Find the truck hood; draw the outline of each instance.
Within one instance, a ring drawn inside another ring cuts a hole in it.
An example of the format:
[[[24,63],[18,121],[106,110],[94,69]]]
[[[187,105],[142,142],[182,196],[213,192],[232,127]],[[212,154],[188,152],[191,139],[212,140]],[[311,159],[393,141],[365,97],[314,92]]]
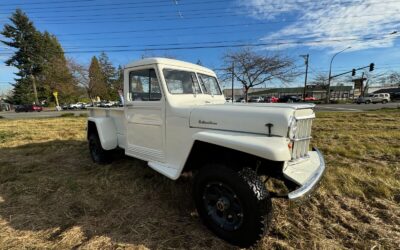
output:
[[[227,103],[225,104],[216,104],[197,106],[192,109],[189,122],[190,127],[229,131],[250,133],[270,135],[269,132],[268,124],[272,124],[271,129],[271,136],[282,136],[286,138],[291,117],[295,117],[308,116],[313,114],[313,104],[269,104],[247,103],[240,104],[238,103]]]

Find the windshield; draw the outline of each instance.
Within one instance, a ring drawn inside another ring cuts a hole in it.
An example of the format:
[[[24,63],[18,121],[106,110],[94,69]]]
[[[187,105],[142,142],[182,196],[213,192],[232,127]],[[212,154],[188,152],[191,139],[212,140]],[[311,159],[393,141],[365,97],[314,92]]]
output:
[[[198,73],[199,78],[201,85],[203,89],[203,93],[207,94],[216,95],[221,95],[221,91],[218,84],[217,80],[215,77],[202,74]]]
[[[201,93],[198,81],[194,72],[183,71],[179,70],[165,69],[163,71],[165,80],[169,91],[172,94],[190,94]]]

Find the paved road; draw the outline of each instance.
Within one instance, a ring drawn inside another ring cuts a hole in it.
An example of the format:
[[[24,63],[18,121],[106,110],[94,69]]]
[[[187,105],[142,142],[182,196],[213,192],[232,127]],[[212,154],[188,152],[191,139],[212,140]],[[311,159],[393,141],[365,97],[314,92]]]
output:
[[[321,104],[316,106],[316,110],[319,111],[338,111],[351,112],[355,112],[373,110],[385,108],[396,108],[400,107],[400,103],[396,102],[397,103],[377,104]]]
[[[321,104],[316,106],[316,111],[333,111],[352,112],[356,112],[386,108],[396,108],[400,107],[400,103],[390,103],[386,104],[359,104],[361,105],[355,104]],[[87,114],[88,110],[80,110],[76,111],[69,110],[65,111],[61,111],[59,112],[55,111],[51,111],[20,113],[15,113],[14,111],[8,112],[0,112],[0,116],[9,119],[18,119],[41,118],[56,117],[60,116],[65,113],[73,113],[77,116],[81,114]]]

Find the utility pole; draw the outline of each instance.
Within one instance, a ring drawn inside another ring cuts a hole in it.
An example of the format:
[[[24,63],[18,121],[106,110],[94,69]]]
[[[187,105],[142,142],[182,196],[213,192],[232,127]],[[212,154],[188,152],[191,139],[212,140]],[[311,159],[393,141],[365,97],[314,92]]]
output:
[[[232,80],[231,78],[232,84],[232,91],[231,96],[232,104],[234,101],[234,63],[232,60]]]
[[[365,96],[364,89],[364,72],[362,72],[361,81],[361,90],[360,88],[361,96],[364,97]]]
[[[303,101],[304,101],[306,96],[307,80],[308,74],[309,58],[309,54],[305,54],[307,55],[301,55],[301,57],[303,57],[305,61],[306,68],[305,77],[304,89],[303,94]]]

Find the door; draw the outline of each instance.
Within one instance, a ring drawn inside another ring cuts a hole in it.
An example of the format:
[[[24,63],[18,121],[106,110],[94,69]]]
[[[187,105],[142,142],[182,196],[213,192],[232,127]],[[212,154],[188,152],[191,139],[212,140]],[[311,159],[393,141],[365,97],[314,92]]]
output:
[[[148,161],[164,161],[165,129],[165,100],[163,97],[159,82],[155,68],[143,68],[133,70],[129,72],[129,80],[128,85],[129,91],[125,108],[125,113],[127,125],[126,140],[126,154]]]

